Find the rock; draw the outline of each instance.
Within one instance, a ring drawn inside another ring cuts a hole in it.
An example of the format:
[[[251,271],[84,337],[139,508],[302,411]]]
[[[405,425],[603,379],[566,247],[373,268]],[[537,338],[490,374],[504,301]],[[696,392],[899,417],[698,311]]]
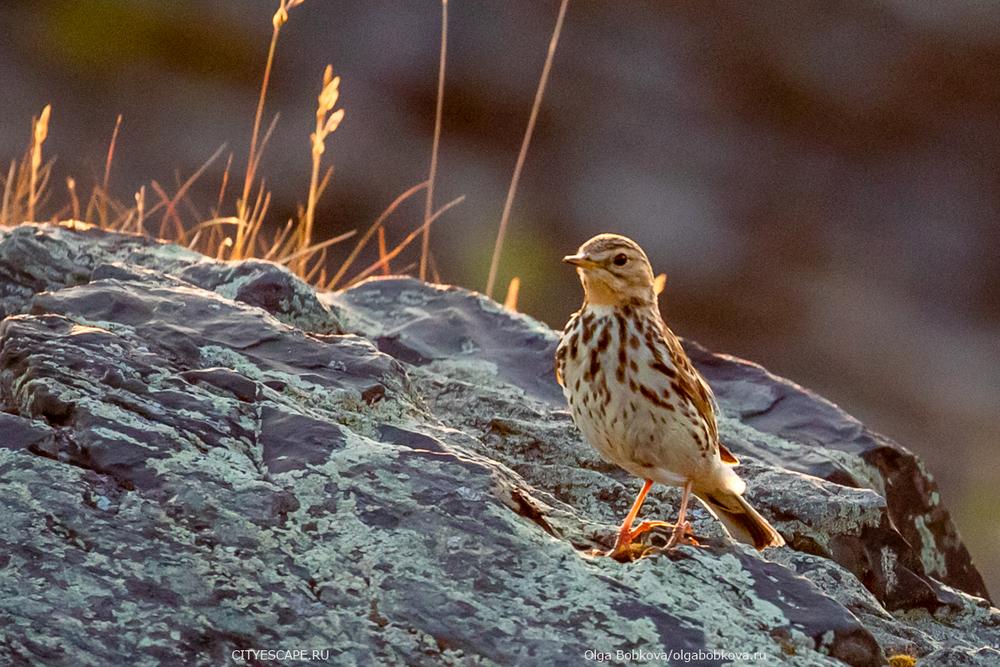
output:
[[[985,647],[978,649],[954,648],[945,648],[937,650],[921,659],[920,663],[921,667],[925,665],[929,667],[957,667],[961,666],[978,667],[989,667],[1000,664],[1000,650],[990,647]]]
[[[227,298],[263,308],[279,319],[309,332],[336,333],[341,331],[337,314],[319,302],[313,290],[285,268],[272,263],[253,260],[242,262],[214,262],[195,252],[170,244],[151,241],[139,236],[106,232],[83,223],[71,222],[58,226],[23,225],[6,231],[0,249],[0,317],[23,311],[34,293],[82,284],[98,278],[139,279],[145,278],[155,283],[188,284],[216,291]]]
[[[306,331],[322,333],[339,333],[341,330],[337,314],[321,304],[312,288],[284,267],[268,262],[253,259],[221,266],[217,263],[200,262],[189,265],[179,272],[180,277],[200,287],[213,290],[230,299],[262,308],[284,322]]]
[[[43,449],[52,439],[52,431],[43,424],[11,414],[0,413],[0,431],[3,435],[0,441],[0,447],[15,450],[34,448]]]
[[[474,293],[401,278],[370,280],[342,293],[317,295],[285,271],[263,262],[219,263],[138,237],[42,225],[0,231],[0,408],[0,487],[6,510],[0,520],[0,663],[220,664],[244,649],[316,649],[336,663],[573,664],[594,660],[710,665],[754,660],[804,665],[877,665],[896,653],[927,658],[930,664],[988,664],[1000,642],[1000,620],[928,474],[913,455],[808,391],[746,362],[686,345],[720,397],[723,439],[742,460],[751,500],[773,519],[790,546],[761,554],[728,540],[699,507],[694,526],[704,545],[622,564],[585,553],[608,544],[639,483],[598,459],[574,430],[551,372],[555,333]],[[654,489],[644,514],[669,518],[679,495],[673,489]],[[665,536],[651,532],[650,545],[662,545]]]

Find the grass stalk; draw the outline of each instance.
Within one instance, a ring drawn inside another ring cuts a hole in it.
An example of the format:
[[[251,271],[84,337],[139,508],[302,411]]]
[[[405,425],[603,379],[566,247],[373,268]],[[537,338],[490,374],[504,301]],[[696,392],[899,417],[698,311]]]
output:
[[[67,191],[70,198],[70,209],[74,220],[80,220],[80,205],[77,193],[75,179],[71,177],[67,177],[66,181],[67,185]]]
[[[387,244],[385,231],[385,227],[379,227],[377,236],[378,248],[378,255],[380,260],[384,260],[387,254]],[[391,274],[391,268],[389,263],[387,260],[382,267],[382,274],[387,276]]]
[[[33,131],[30,163],[27,219],[34,222],[36,208],[42,189],[39,176],[42,164],[42,148],[48,133],[48,127],[51,111],[51,105],[46,105],[38,119],[33,119]]]
[[[144,234],[145,202],[145,186],[140,186],[139,191],[135,194],[136,208],[136,214],[135,231],[139,234]]]
[[[221,181],[217,202],[215,207],[212,212],[212,216],[217,217],[220,215],[225,195],[228,185],[233,159],[233,155],[231,152],[228,157],[225,169]]]
[[[280,249],[285,246],[287,239],[289,239],[294,228],[293,220],[289,219],[283,229],[276,234],[270,247],[264,255],[262,259],[270,261],[279,253]]]
[[[12,197],[15,189],[15,180],[17,172],[17,160],[12,160],[9,168],[7,177],[4,183],[4,188],[2,200],[2,204],[0,204],[0,225],[7,225],[12,223],[11,214]]]
[[[110,175],[114,157],[117,139],[119,134],[123,118],[121,114],[118,113],[106,157],[101,190],[105,195],[102,199],[102,203],[98,209],[100,228],[105,229],[108,227],[108,199]]]
[[[339,98],[339,87],[340,77],[333,77],[331,64],[326,66],[323,78],[323,86],[317,99],[316,120],[315,130],[311,137],[312,168],[306,209],[302,221],[298,247],[304,248],[310,245],[314,226],[316,205],[319,197],[319,178],[322,156],[325,151],[325,138],[336,130],[344,116],[344,109],[333,110]],[[297,266],[295,272],[301,275],[305,274],[305,257]]]
[[[434,132],[425,200],[424,221],[428,220],[433,212],[433,201],[438,159],[438,154],[442,123],[445,74],[446,68],[448,17],[448,5],[447,0],[442,0],[442,15],[438,79],[436,101]],[[426,282],[427,276],[428,257],[430,250],[430,225],[425,225],[422,240],[419,270],[419,279]]]
[[[465,200],[464,195],[449,202],[443,206],[419,227],[408,235],[391,251],[387,255],[368,267],[348,283],[349,286],[363,279],[375,271],[381,268],[384,264],[398,256],[426,227],[431,225],[445,213],[453,207]],[[333,289],[333,284],[326,286],[326,289]]]
[[[328,250],[329,248],[324,247],[319,253],[316,263],[303,278],[304,282],[311,284],[318,276],[323,274],[327,263]],[[352,229],[352,234],[355,232]]]
[[[438,284],[443,284],[440,273],[438,269],[437,264],[435,257],[433,253],[431,253],[429,263],[430,267],[431,279],[433,283]]]
[[[288,21],[288,10],[293,6],[301,4],[302,0],[279,0],[279,6],[272,18],[272,35],[270,40],[266,62],[256,109],[241,198],[237,201],[237,216],[245,221],[247,207],[251,189],[255,180],[255,174],[258,162],[257,149],[260,133],[260,128],[278,40],[281,28]],[[236,247],[240,248],[243,243],[244,228],[240,228],[237,232]]]
[[[276,260],[276,263],[283,264],[288,264],[295,260],[305,258],[306,264],[311,256],[320,251],[324,251],[328,246],[339,243],[352,237],[356,234],[356,230],[351,230],[337,236],[296,251],[291,254]]]
[[[221,155],[225,149],[225,145],[222,145],[180,186],[174,196],[167,198],[166,210],[161,221],[160,234],[162,239],[164,227],[169,220],[173,220],[178,239],[183,239],[187,236],[177,211],[177,205],[186,195],[190,188]]]
[[[403,202],[414,194],[427,186],[427,180],[411,187],[396,197],[372,224],[361,238],[341,265],[329,283],[331,289],[338,284],[372,236],[377,230],[382,229],[385,222]],[[384,259],[385,253],[380,252],[380,260]],[[384,265],[388,265],[387,259]]]
[[[505,309],[511,312],[517,312],[517,306],[520,284],[520,278],[516,276],[510,281],[505,299],[503,304]]]
[[[539,81],[528,122],[514,170],[502,213],[491,261],[485,293],[487,297],[491,297],[498,271],[500,256],[504,242],[514,198],[534,129],[554,57],[555,52],[561,32],[569,0],[562,0],[557,19],[550,41],[546,58]]]

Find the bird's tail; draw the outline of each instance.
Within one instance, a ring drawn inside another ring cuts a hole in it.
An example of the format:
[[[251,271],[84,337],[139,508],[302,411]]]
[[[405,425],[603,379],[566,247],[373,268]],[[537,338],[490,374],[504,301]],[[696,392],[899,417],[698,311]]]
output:
[[[723,524],[733,538],[762,550],[768,547],[784,546],[785,541],[767,520],[759,513],[739,494],[729,491],[716,491],[709,494],[697,494],[703,503]]]

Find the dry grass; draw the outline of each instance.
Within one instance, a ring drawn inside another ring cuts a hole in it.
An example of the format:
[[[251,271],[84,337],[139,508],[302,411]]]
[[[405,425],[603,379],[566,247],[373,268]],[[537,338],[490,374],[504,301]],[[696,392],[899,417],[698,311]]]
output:
[[[99,216],[100,226],[105,229],[109,224],[108,215],[108,196],[111,172],[116,146],[122,123],[123,117],[119,113],[116,120],[106,157],[102,183],[99,189],[95,187],[89,200],[87,217],[89,221],[92,209]],[[136,215],[139,221],[143,220],[143,215]],[[98,198],[97,193],[101,193],[103,195]],[[144,190],[142,196],[144,200]]]
[[[51,106],[47,105],[38,117],[32,118],[32,128],[31,141],[21,160],[12,160],[4,180],[2,200],[0,204],[0,223],[7,224],[7,221],[35,221],[38,209],[45,204],[52,167],[52,162],[43,163],[43,146],[48,134],[48,127],[51,114]]]
[[[306,210],[300,228],[298,243],[301,251],[309,247],[312,236],[316,204],[319,198],[320,186],[320,174],[322,156],[325,151],[325,139],[335,131],[341,122],[345,113],[343,109],[333,110],[339,98],[339,89],[340,77],[333,77],[331,65],[327,65],[324,73],[322,90],[318,98],[315,132],[311,135],[312,155],[312,168]],[[297,260],[296,270],[301,274],[305,274],[308,255]],[[323,179],[326,183],[332,173],[331,169]]]
[[[517,160],[515,166],[502,213],[491,261],[485,293],[491,298],[497,274],[501,255],[513,202],[544,94],[568,5],[568,0],[562,0],[554,29],[551,36],[546,58],[540,78]]]
[[[405,237],[394,249],[354,277],[346,286],[350,285],[367,277],[396,257],[414,240],[446,212],[463,201],[466,197],[460,196],[447,203],[439,209],[418,228]],[[334,283],[321,286],[326,289],[333,289]]]
[[[517,312],[517,307],[520,285],[520,277],[515,276],[510,281],[505,299],[503,304],[505,309],[512,312]]]
[[[258,144],[260,137],[260,130],[277,44],[281,29],[288,21],[290,9],[301,4],[305,0],[279,0],[279,6],[272,17],[272,33],[254,120],[241,197],[237,200],[237,219],[248,222],[247,208],[252,188],[256,178],[256,172],[259,165]],[[245,251],[247,231],[247,226],[240,226],[237,230],[237,237],[234,243],[235,254],[239,256]],[[222,188],[224,192],[230,165],[227,165],[226,175]]]
[[[172,190],[155,180],[139,188],[128,204],[111,196],[113,164],[123,125],[122,116],[116,118],[101,174],[90,186],[85,202],[81,200],[81,184],[73,177],[66,178],[65,204],[45,217],[39,212],[48,208],[53,161],[44,161],[43,148],[49,132],[52,107],[47,105],[32,122],[31,140],[22,158],[10,162],[5,177],[1,171],[0,225],[7,226],[43,219],[54,222],[68,218],[100,228],[153,236],[172,241],[220,260],[237,260],[255,257],[280,263],[322,290],[346,287],[377,272],[388,276],[394,263],[416,238],[421,238],[419,263],[402,267],[404,272],[417,265],[421,279],[442,280],[430,248],[430,229],[434,222],[465,198],[460,197],[435,210],[434,199],[442,126],[448,23],[448,1],[442,0],[440,51],[433,141],[427,179],[400,193],[356,241],[337,264],[331,252],[335,246],[357,236],[355,229],[326,240],[314,241],[317,205],[331,180],[333,168],[322,164],[327,142],[343,120],[345,110],[336,108],[340,95],[340,79],[329,65],[325,68],[315,114],[315,128],[310,137],[311,170],[305,205],[282,225],[267,224],[272,197],[260,172],[261,159],[278,119],[276,115],[265,131],[261,132],[278,42],[291,10],[303,4],[305,0],[280,0],[272,18],[272,27],[241,185],[233,201],[228,198],[233,179],[234,154],[229,153],[214,204],[203,213],[189,197],[192,188],[225,153],[225,145],[214,152],[197,170]],[[551,67],[568,2],[563,0],[506,200],[490,268],[487,293],[491,293],[512,204]],[[422,224],[390,247],[385,225],[401,204],[421,190],[425,191]],[[351,276],[350,272],[373,237],[377,242],[378,260]],[[508,290],[506,306],[516,310],[519,279],[513,279]]]
[[[45,182],[38,181],[42,164],[42,149],[48,134],[48,126],[51,113],[51,105],[46,105],[38,118],[33,120],[33,132],[30,161],[27,217],[30,221],[35,219],[36,207],[41,192],[45,186]],[[47,182],[48,173],[43,176]]]
[[[439,59],[439,63],[434,132],[425,200],[424,223],[429,220],[433,212],[433,199],[436,176],[442,122],[445,74],[446,68],[448,11],[447,0],[442,0],[442,17]],[[430,254],[430,226],[425,224],[422,240],[422,244],[419,268],[419,280],[427,280],[428,261]]]

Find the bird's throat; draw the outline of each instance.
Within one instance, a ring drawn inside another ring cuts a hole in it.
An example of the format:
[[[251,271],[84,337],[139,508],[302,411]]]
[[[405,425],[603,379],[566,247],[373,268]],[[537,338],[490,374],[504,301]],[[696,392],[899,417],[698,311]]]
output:
[[[605,282],[593,279],[584,281],[585,295],[585,299],[586,303],[596,306],[616,306],[620,304],[622,300],[622,295]]]
[[[609,282],[587,275],[583,280],[583,284],[585,297],[584,301],[586,305],[619,307],[626,306],[640,307],[656,305],[656,298],[651,286],[644,288],[619,289],[613,286]]]

